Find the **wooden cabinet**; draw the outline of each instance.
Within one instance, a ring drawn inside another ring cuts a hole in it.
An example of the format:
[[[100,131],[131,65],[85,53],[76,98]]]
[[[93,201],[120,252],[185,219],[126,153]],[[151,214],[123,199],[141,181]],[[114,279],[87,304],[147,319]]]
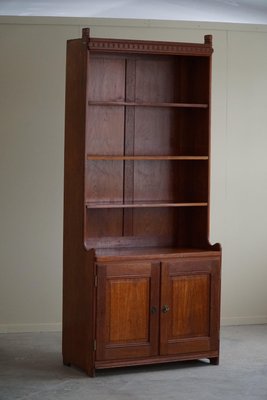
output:
[[[65,148],[63,327],[63,363],[77,365],[93,377],[95,369],[127,365],[144,364],[208,357],[214,364],[219,361],[220,270],[221,249],[219,244],[211,245],[208,240],[209,214],[210,117],[211,36],[205,36],[204,44],[142,41],[90,38],[88,29],[83,29],[83,38],[67,41]]]
[[[97,265],[97,303],[96,312],[98,316],[96,323],[96,366],[100,368],[124,365],[124,360],[128,360],[128,365],[160,362],[167,360],[166,356],[172,356],[170,360],[174,361],[183,358],[196,358],[196,354],[200,355],[204,353],[214,359],[213,355],[218,349],[219,327],[217,323],[217,311],[219,307],[219,286],[220,263],[218,257],[213,255],[205,258],[177,258],[161,261],[133,262],[135,261],[111,262]],[[144,251],[143,258],[147,256]]]

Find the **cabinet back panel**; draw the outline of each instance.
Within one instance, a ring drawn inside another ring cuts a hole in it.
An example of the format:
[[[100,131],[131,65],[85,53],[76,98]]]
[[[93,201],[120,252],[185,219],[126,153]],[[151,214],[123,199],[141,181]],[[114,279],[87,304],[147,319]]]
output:
[[[176,247],[205,248],[208,243],[207,239],[208,229],[208,207],[189,207],[187,208],[182,208],[177,210],[178,215],[177,220],[178,221],[177,226]]]
[[[172,208],[144,208],[140,209],[133,209],[133,236],[155,236],[162,237],[160,236],[170,237],[174,237],[177,228],[177,210]]]
[[[175,164],[167,161],[141,161],[135,163],[134,170],[134,201],[170,201],[175,198],[174,184]]]
[[[129,210],[117,209],[86,209],[86,237],[90,238],[111,237],[127,237],[127,239],[138,237],[148,238],[151,237],[164,237],[165,242],[167,237],[171,238],[174,237],[177,227],[177,210],[172,208],[141,208],[141,209],[132,209],[132,225],[125,233],[124,226],[125,213]]]
[[[136,107],[135,112],[135,126],[134,149],[135,154],[146,155],[175,155],[179,152],[178,145],[178,129],[176,117],[179,111],[168,108]]]
[[[209,109],[183,109],[177,110],[176,125],[176,134],[179,138],[179,143],[178,147],[179,151],[179,154],[186,155],[202,155],[209,156]]]
[[[135,128],[134,137],[134,153],[137,155],[196,155],[208,155],[209,151],[209,127],[209,113],[208,109],[165,108],[149,107],[136,107],[134,124]]]
[[[175,79],[174,72],[174,66],[172,58],[164,58],[160,59],[151,57],[152,58],[136,59],[136,87],[135,98],[137,102],[174,102],[174,83]]]
[[[87,238],[115,237],[123,236],[123,210],[121,209],[86,209],[85,230],[86,239]]]
[[[207,161],[137,161],[134,167],[134,188],[133,192],[135,201],[182,202],[208,202],[208,165]]]
[[[205,57],[180,57],[180,86],[181,87],[177,86],[177,95],[181,102],[204,103],[209,103],[209,91],[210,83],[209,79],[210,73],[210,62],[209,58]]]
[[[122,202],[123,198],[123,161],[91,161],[86,163],[86,201],[94,203],[98,201],[103,202]]]
[[[166,102],[205,103],[209,103],[209,60],[207,57],[173,56],[159,57],[151,56],[137,59],[136,60],[136,101]]]
[[[138,208],[132,210],[132,225],[125,233],[124,226],[125,213],[129,210],[117,209],[87,209],[86,212],[85,234],[87,239],[91,240],[93,247],[134,246],[141,246],[166,245],[178,247],[199,248],[205,248],[208,244],[207,240],[208,224],[208,207],[183,207],[179,208]]]
[[[123,155],[124,147],[124,107],[96,106],[89,105],[87,111],[87,124],[86,147],[87,154],[96,155],[100,154],[105,155]]]
[[[89,59],[88,87],[88,101],[120,101],[124,100],[125,88],[125,59],[121,58],[101,57],[90,56]]]

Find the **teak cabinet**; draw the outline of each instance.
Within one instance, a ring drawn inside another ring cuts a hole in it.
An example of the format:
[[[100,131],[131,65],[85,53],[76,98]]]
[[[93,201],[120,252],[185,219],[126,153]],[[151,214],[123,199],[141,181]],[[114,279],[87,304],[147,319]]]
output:
[[[89,38],[89,29],[84,29],[82,38],[68,41],[67,48],[65,142],[63,327],[63,360],[66,365],[75,364],[93,377],[96,369],[204,358],[217,365],[219,359],[220,275],[221,249],[220,244],[210,245],[208,240],[209,212],[210,118],[210,93],[212,44],[210,35],[206,36],[203,44]]]

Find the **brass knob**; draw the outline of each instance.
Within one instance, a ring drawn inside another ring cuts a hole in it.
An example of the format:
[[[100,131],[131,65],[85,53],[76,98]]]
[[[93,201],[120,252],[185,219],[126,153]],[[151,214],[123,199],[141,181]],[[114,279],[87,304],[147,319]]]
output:
[[[150,310],[151,314],[156,314],[157,310],[157,307],[156,306],[152,306]]]
[[[162,309],[160,310],[164,313],[167,313],[170,309],[168,305],[163,305]]]

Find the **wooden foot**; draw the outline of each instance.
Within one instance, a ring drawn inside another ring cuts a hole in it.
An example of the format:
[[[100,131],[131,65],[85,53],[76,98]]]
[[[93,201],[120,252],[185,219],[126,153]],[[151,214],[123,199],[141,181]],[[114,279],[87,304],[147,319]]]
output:
[[[215,358],[210,358],[210,364],[215,365],[219,365],[219,357],[213,357]]]
[[[96,373],[95,372],[95,368],[91,367],[93,368],[88,368],[86,371],[86,372],[88,376],[93,378],[94,376],[95,378]]]
[[[71,365],[71,363],[67,361],[63,360],[63,364],[66,366],[70,367]]]

